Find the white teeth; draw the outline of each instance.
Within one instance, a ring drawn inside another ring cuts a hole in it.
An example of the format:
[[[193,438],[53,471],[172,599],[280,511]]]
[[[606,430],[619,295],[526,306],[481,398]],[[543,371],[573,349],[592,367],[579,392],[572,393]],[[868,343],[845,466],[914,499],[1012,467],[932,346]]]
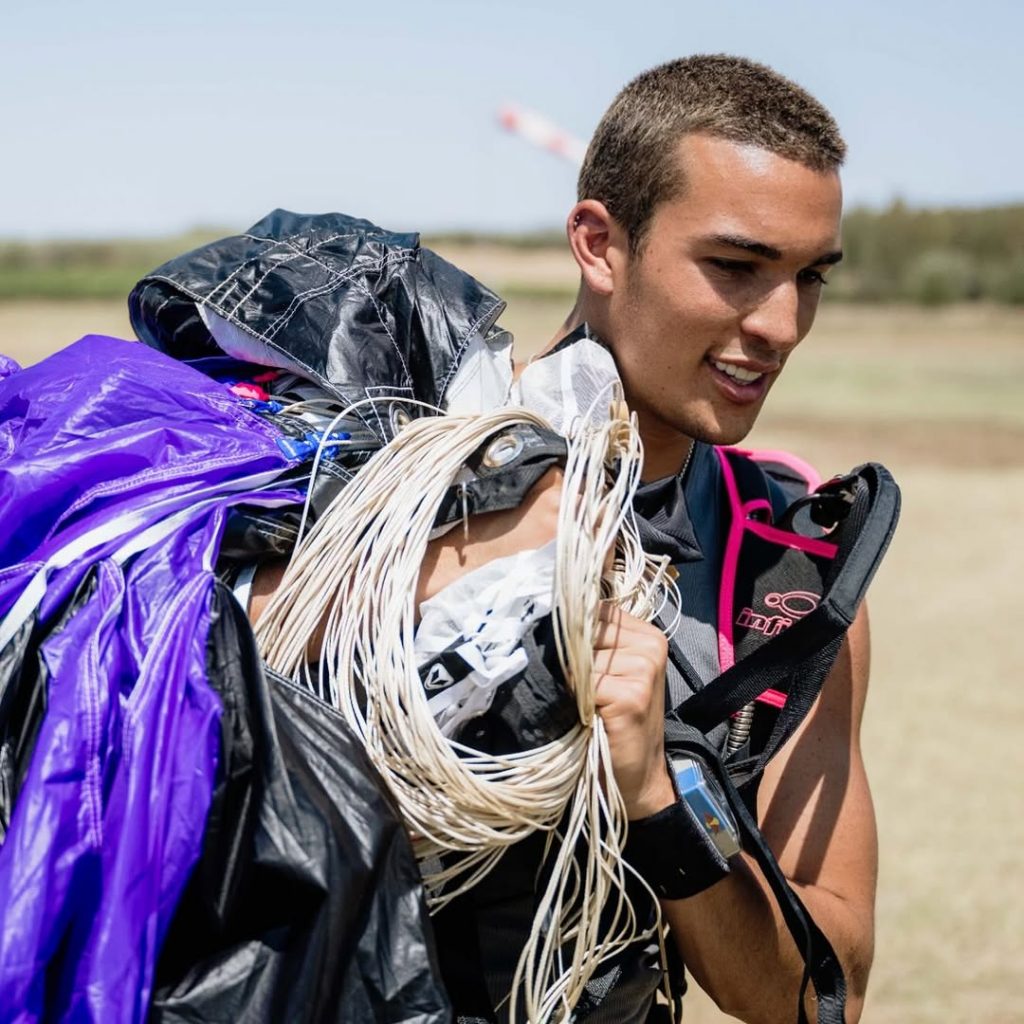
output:
[[[723,363],[716,360],[711,360],[715,368],[742,383],[751,383],[761,378],[764,374],[760,372],[747,370],[732,364]]]

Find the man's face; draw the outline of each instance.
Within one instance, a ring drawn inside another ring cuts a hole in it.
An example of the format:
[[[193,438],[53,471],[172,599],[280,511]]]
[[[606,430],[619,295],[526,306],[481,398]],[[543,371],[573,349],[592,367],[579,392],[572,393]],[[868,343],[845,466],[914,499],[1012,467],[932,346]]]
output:
[[[720,444],[736,443],[750,431],[766,395],[791,352],[811,328],[827,271],[839,258],[841,190],[837,173],[819,172],[761,149],[695,134],[679,144],[685,183],[683,195],[656,208],[639,254],[616,253],[615,286],[608,298],[606,332],[622,376],[629,405],[637,412],[648,447],[680,435]]]

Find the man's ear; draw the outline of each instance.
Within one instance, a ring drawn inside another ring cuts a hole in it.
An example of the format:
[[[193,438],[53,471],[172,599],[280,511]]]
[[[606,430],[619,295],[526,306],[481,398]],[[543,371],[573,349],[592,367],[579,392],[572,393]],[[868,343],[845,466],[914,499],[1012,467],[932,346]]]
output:
[[[617,278],[620,274],[627,243],[625,232],[603,204],[597,200],[587,199],[576,204],[570,211],[567,222],[567,234],[570,247],[581,272],[583,283],[591,292],[603,296],[610,296],[614,290]]]

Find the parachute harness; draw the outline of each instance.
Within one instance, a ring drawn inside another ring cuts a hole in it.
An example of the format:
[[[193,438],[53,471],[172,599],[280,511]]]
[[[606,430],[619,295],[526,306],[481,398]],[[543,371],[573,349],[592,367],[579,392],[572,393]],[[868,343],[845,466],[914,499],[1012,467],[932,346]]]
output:
[[[621,857],[627,830],[626,810],[615,783],[607,739],[594,700],[593,646],[602,598],[650,621],[676,594],[666,583],[667,558],[655,559],[643,552],[632,515],[632,499],[639,482],[642,451],[635,423],[616,415],[598,426],[581,419],[572,424],[558,519],[552,618],[558,655],[580,722],[557,740],[537,748],[501,755],[481,753],[442,735],[427,704],[414,653],[416,585],[438,507],[468,457],[496,433],[525,423],[550,429],[545,419],[525,409],[506,408],[479,416],[431,416],[415,419],[364,465],[297,546],[280,585],[254,629],[261,654],[271,668],[298,681],[308,681],[308,642],[327,617],[318,663],[320,689],[349,722],[392,791],[408,827],[432,912],[470,889],[496,866],[506,849],[539,829],[548,833],[547,879],[509,994],[509,1016],[515,1020],[520,999],[529,1021],[567,1020],[597,967],[635,940],[661,934],[660,913],[652,927],[642,928],[626,895],[627,872],[643,884]]]

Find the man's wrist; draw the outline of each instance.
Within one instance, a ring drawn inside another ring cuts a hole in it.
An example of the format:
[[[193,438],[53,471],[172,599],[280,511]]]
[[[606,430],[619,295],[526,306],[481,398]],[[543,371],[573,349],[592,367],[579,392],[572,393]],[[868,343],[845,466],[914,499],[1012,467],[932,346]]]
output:
[[[697,894],[719,881],[729,873],[728,863],[709,840],[685,801],[677,800],[651,816],[630,822],[627,842],[623,852],[624,859],[644,880],[660,899],[681,899]]]
[[[664,779],[668,789],[660,785],[652,786],[646,802],[634,802],[635,809],[646,806],[654,808],[649,814],[642,816],[631,813],[627,843],[623,852],[625,859],[662,899],[681,899],[705,890],[729,873],[728,857],[731,849],[718,836],[709,834],[708,828],[681,793],[670,762],[666,759]],[[716,814],[715,825],[720,824]]]
[[[641,793],[637,798],[626,802],[627,817],[632,822],[651,817],[675,803],[678,798],[678,793],[666,766]]]

